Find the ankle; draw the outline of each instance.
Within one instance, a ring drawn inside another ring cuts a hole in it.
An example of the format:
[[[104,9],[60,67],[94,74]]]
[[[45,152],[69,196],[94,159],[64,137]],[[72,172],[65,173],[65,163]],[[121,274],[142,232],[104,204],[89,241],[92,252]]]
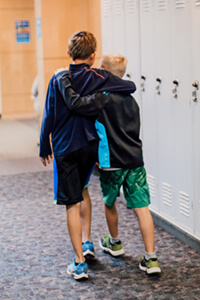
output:
[[[75,264],[76,266],[81,263],[85,263],[86,262],[85,258],[84,260],[75,260]]]
[[[145,259],[147,260],[155,258],[157,258],[156,253],[155,252],[149,253],[150,252],[145,252]]]
[[[112,238],[110,234],[110,243],[113,244],[114,244],[120,241],[121,240],[117,237],[118,238]]]
[[[80,255],[82,256],[75,256],[75,264],[84,263],[86,261],[84,256]]]
[[[86,238],[88,239],[82,239],[82,244],[85,244],[83,243],[90,241],[88,242],[93,243],[91,238]]]

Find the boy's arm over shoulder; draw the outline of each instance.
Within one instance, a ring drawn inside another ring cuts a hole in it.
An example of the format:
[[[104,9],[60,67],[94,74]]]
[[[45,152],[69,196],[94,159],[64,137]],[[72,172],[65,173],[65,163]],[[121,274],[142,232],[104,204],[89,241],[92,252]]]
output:
[[[54,118],[54,90],[53,83],[55,79],[55,76],[53,76],[49,83],[43,112],[43,116],[42,121],[40,135],[40,151],[39,156],[42,157],[47,157],[50,155],[52,155],[52,151],[50,141],[50,135],[52,131],[53,124]]]
[[[79,94],[74,91],[71,85],[71,76],[70,71],[65,71],[57,74],[56,76],[58,84],[58,87],[69,110],[73,111],[81,115],[86,116],[93,116],[97,117],[104,105],[103,97],[103,93],[98,93],[91,95],[81,97]]]
[[[97,73],[103,77],[104,79],[102,82],[102,86],[100,90],[98,91],[117,92],[122,93],[127,95],[130,94],[134,93],[136,90],[136,86],[134,82],[132,81],[121,79],[120,77],[116,76],[109,72],[105,70],[98,69],[94,69]]]

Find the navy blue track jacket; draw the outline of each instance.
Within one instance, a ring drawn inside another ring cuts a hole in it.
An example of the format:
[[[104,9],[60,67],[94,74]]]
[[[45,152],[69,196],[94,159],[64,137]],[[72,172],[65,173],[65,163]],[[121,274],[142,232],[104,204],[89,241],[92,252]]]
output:
[[[68,109],[58,88],[58,83],[54,74],[49,83],[43,114],[40,137],[40,156],[43,157],[52,154],[49,137],[51,135],[53,150],[55,156],[63,155],[77,150],[87,145],[91,140],[98,140],[98,138],[95,127],[95,119],[76,115]],[[70,64],[70,70],[72,77],[72,86],[76,92],[83,96],[99,92],[107,91],[108,92],[119,92],[128,95],[135,92],[136,88],[134,82],[123,80],[107,71],[98,69],[91,68],[86,64]]]

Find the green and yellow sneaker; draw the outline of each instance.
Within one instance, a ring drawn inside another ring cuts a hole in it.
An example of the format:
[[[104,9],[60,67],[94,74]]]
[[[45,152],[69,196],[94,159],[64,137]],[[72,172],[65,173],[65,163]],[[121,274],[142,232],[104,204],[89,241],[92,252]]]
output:
[[[148,260],[145,259],[145,255],[144,254],[141,258],[141,261],[139,265],[139,269],[146,272],[148,274],[152,274],[161,273],[160,265],[157,258],[153,258]]]
[[[121,241],[119,241],[113,244],[111,244],[109,235],[105,235],[104,237],[99,240],[99,244],[101,248],[104,252],[109,253],[113,256],[119,256],[124,254],[124,251]]]

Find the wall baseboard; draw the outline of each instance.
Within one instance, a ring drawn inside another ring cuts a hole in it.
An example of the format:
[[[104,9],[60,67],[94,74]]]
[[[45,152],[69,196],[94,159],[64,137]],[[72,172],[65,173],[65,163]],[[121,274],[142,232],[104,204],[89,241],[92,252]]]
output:
[[[177,227],[173,224],[163,218],[152,211],[151,212],[152,216],[155,224],[159,226],[165,230],[167,232],[171,234],[181,241],[195,250],[199,252],[200,252],[200,240],[197,239],[186,232]]]
[[[2,121],[3,120],[15,120],[26,119],[30,119],[38,116],[37,115],[35,112],[26,112],[24,113],[15,113],[5,114],[7,113],[3,114],[5,113],[1,114]]]

